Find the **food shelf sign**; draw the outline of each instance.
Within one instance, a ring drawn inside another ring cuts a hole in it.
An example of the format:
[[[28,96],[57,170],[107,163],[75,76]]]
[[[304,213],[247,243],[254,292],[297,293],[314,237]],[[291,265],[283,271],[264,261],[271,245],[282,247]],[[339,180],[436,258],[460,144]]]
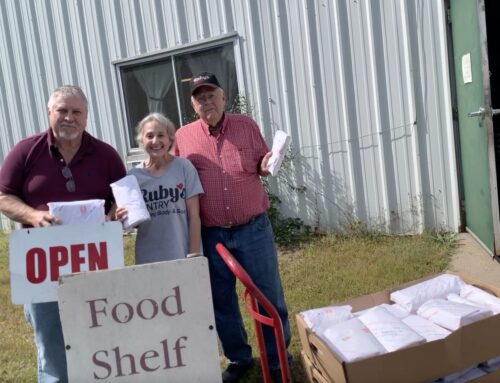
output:
[[[167,382],[171,383],[202,382],[211,383],[222,382],[207,260],[203,257],[187,259],[160,262],[94,273],[75,274],[62,277],[58,288],[59,306],[64,337],[70,382]]]
[[[9,257],[11,288],[11,299],[14,304],[21,304],[57,301],[57,290],[59,276],[85,271],[94,271],[124,267],[124,258],[122,228],[120,222],[105,222],[107,223],[72,225],[66,225],[16,230],[9,234]]]

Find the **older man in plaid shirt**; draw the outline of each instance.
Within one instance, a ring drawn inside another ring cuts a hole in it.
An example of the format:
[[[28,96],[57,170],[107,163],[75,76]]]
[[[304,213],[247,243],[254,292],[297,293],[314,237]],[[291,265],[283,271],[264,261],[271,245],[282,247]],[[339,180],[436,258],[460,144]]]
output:
[[[278,311],[282,321],[287,345],[291,337],[287,309],[280,280],[276,251],[271,224],[266,212],[270,205],[267,194],[259,177],[269,175],[268,162],[271,154],[256,123],[248,116],[224,113],[226,98],[215,75],[204,71],[191,79],[191,103],[199,119],[182,127],[176,134],[176,153],[190,160],[197,169],[205,193],[200,199],[200,212],[204,255],[208,257],[217,330],[225,355],[230,362],[222,377],[224,382],[237,382],[252,365],[252,352],[242,320],[235,290],[235,277],[216,252],[215,245],[220,242],[231,252]],[[280,381],[279,361],[273,329],[264,325],[264,335],[271,373],[276,382]]]

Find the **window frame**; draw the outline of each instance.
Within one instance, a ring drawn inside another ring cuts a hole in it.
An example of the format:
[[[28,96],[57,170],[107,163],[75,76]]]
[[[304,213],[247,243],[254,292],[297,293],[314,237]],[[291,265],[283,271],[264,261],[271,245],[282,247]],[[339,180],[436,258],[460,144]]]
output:
[[[112,61],[112,65],[114,66],[119,98],[119,114],[123,131],[123,138],[127,152],[126,155],[126,162],[129,167],[144,160],[146,156],[143,150],[139,148],[131,146],[129,134],[132,130],[128,123],[127,110],[124,84],[122,76],[122,70],[127,67],[150,63],[156,61],[172,58],[175,89],[178,95],[178,80],[175,68],[175,57],[187,53],[193,53],[232,43],[233,47],[236,74],[239,92],[244,94],[244,87],[240,80],[242,71],[241,66],[241,57],[240,53],[239,40],[237,32],[232,32],[226,34],[194,42],[152,52],[145,53],[129,58]],[[177,108],[180,115],[181,107],[179,97],[176,98]]]

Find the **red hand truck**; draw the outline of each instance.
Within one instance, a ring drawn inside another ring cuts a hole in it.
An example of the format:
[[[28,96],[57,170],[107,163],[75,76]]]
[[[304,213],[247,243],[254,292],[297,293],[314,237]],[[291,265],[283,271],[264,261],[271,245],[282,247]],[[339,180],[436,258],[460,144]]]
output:
[[[264,383],[271,383],[268,361],[263,335],[262,324],[273,327],[276,341],[281,372],[282,383],[287,383],[291,382],[291,378],[282,323],[277,311],[261,291],[254,283],[246,271],[232,255],[222,244],[218,243],[215,248],[228,267],[239,281],[243,284],[244,288],[242,298],[248,312],[254,321],[256,337],[259,350],[260,360]],[[269,316],[264,315],[260,313],[259,305],[267,312]]]

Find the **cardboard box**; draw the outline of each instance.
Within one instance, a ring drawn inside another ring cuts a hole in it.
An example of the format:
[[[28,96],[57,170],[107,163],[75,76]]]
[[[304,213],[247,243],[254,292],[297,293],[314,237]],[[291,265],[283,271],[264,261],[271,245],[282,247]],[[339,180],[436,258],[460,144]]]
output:
[[[304,351],[301,351],[301,357],[302,361],[309,383],[333,383],[335,382],[330,382],[324,377],[323,376],[320,371],[315,368],[313,364],[307,356]]]
[[[305,350],[301,350],[301,358],[305,373],[306,373],[308,380],[309,383],[314,383],[313,378],[313,369],[315,369],[314,365],[304,351]]]
[[[301,315],[297,313],[296,320],[303,351],[313,365],[328,382],[343,383],[414,383],[429,382],[452,373],[463,370],[494,357],[500,356],[500,314],[485,319],[465,326],[454,332],[444,339],[438,340],[354,362],[342,362],[321,339],[308,328]],[[363,296],[337,304],[342,305],[347,304],[353,306],[353,312],[369,308],[382,303],[391,303],[389,297],[391,292],[434,277],[430,276],[398,287],[373,294]],[[495,295],[500,297],[500,288],[459,275],[463,281],[481,288]],[[475,380],[474,383],[500,382],[500,372],[496,372]]]

